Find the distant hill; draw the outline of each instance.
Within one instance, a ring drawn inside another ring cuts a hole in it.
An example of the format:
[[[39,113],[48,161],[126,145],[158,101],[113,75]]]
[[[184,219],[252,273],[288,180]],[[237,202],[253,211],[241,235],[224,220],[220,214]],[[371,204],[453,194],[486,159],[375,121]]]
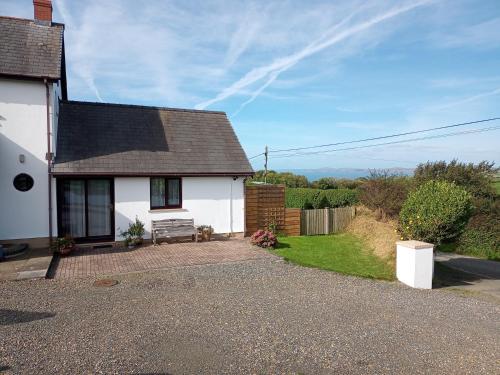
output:
[[[299,175],[303,175],[307,177],[309,181],[313,181],[323,177],[345,178],[352,179],[362,177],[366,177],[370,175],[370,169],[356,168],[319,168],[317,169],[280,169],[275,171],[282,172],[290,172]],[[376,170],[387,170],[390,174],[407,175],[413,175],[414,168],[400,168],[396,167],[394,168],[381,168]]]

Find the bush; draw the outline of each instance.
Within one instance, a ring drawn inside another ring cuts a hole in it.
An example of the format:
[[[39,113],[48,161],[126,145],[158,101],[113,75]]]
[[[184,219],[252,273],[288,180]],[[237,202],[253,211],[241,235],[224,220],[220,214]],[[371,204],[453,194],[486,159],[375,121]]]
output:
[[[247,180],[247,183],[256,182],[264,182],[265,179],[269,184],[283,184],[287,187],[294,188],[304,188],[309,186],[309,181],[305,176],[301,175],[296,175],[292,173],[288,172],[277,172],[272,170],[268,171],[266,178],[264,178],[264,170],[258,170],[253,177]]]
[[[392,218],[397,217],[405,200],[411,188],[411,179],[407,177],[389,175],[385,172],[380,173],[372,172],[371,177],[364,182],[360,189],[360,202],[371,210],[375,211],[378,219],[385,219],[388,217]]]
[[[311,183],[311,187],[314,188],[323,190],[332,189],[336,189],[339,187],[337,182],[335,178],[329,177],[323,177]]]
[[[448,165],[445,161],[431,162],[418,165],[414,173],[415,180],[418,184],[422,184],[428,181],[436,180],[452,182],[462,187],[470,193],[474,198],[488,198],[496,196],[494,185],[495,174],[498,170],[492,162],[483,161],[478,164],[468,163],[461,163],[456,160],[452,160]]]
[[[257,230],[251,237],[251,243],[260,247],[265,248],[273,248],[275,247],[277,243],[277,239],[275,235],[271,232],[266,230]]]
[[[356,190],[346,189],[338,189],[326,190],[303,188],[294,188],[296,189],[286,188],[286,208],[301,208],[303,209],[333,207],[342,207],[356,204],[358,201],[358,195]]]
[[[359,187],[363,182],[359,180],[344,179],[344,178],[339,179],[331,177],[323,177],[311,183],[311,187],[323,190],[334,189],[355,189]]]
[[[446,240],[450,240],[456,238],[463,230],[469,218],[472,209],[470,194],[462,188],[452,183],[441,181],[429,181],[410,194],[404,203],[400,213],[400,232],[404,239],[412,239],[425,241],[433,243],[437,245]]]
[[[500,216],[492,214],[486,215],[481,214],[472,217],[458,241],[455,250],[455,252],[462,254],[480,257],[492,260],[500,260]]]

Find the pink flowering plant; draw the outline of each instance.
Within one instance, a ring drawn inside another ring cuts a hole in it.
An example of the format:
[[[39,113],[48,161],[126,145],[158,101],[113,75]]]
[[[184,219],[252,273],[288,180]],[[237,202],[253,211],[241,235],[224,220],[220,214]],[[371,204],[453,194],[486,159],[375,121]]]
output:
[[[277,243],[277,239],[274,233],[270,231],[266,230],[257,230],[251,237],[251,243],[260,247],[265,248],[273,248],[275,247]]]

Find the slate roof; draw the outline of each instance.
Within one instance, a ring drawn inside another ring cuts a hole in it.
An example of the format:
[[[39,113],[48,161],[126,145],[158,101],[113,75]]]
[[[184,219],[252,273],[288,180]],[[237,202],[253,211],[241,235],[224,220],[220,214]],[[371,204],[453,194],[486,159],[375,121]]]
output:
[[[54,174],[105,175],[185,175],[253,175],[252,168],[225,113],[212,111],[203,111],[129,105],[82,102],[74,101],[62,101],[60,106],[56,156],[53,168]]]
[[[56,80],[61,78],[61,72],[63,44],[63,37],[64,25],[53,23],[49,26],[38,23],[32,20],[7,17],[0,17],[0,75],[8,75],[35,78],[47,78]]]

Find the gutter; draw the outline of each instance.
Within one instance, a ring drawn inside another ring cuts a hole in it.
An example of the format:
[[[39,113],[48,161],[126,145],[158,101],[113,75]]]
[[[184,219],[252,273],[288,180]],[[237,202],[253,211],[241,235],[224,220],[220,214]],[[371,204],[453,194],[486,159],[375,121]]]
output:
[[[48,165],[48,206],[49,228],[49,247],[52,248],[53,240],[53,234],[52,211],[52,158],[53,160],[51,149],[51,139],[50,116],[50,96],[49,83],[47,79],[43,79],[46,87],[46,111],[47,151],[46,158]]]
[[[98,176],[105,177],[178,177],[252,177],[256,172],[216,172],[212,173],[204,172],[196,173],[198,172],[188,173],[172,173],[150,172],[62,172],[56,171],[52,172],[53,176],[66,177],[75,177],[73,178],[82,177]],[[65,162],[61,162],[62,165]]]

